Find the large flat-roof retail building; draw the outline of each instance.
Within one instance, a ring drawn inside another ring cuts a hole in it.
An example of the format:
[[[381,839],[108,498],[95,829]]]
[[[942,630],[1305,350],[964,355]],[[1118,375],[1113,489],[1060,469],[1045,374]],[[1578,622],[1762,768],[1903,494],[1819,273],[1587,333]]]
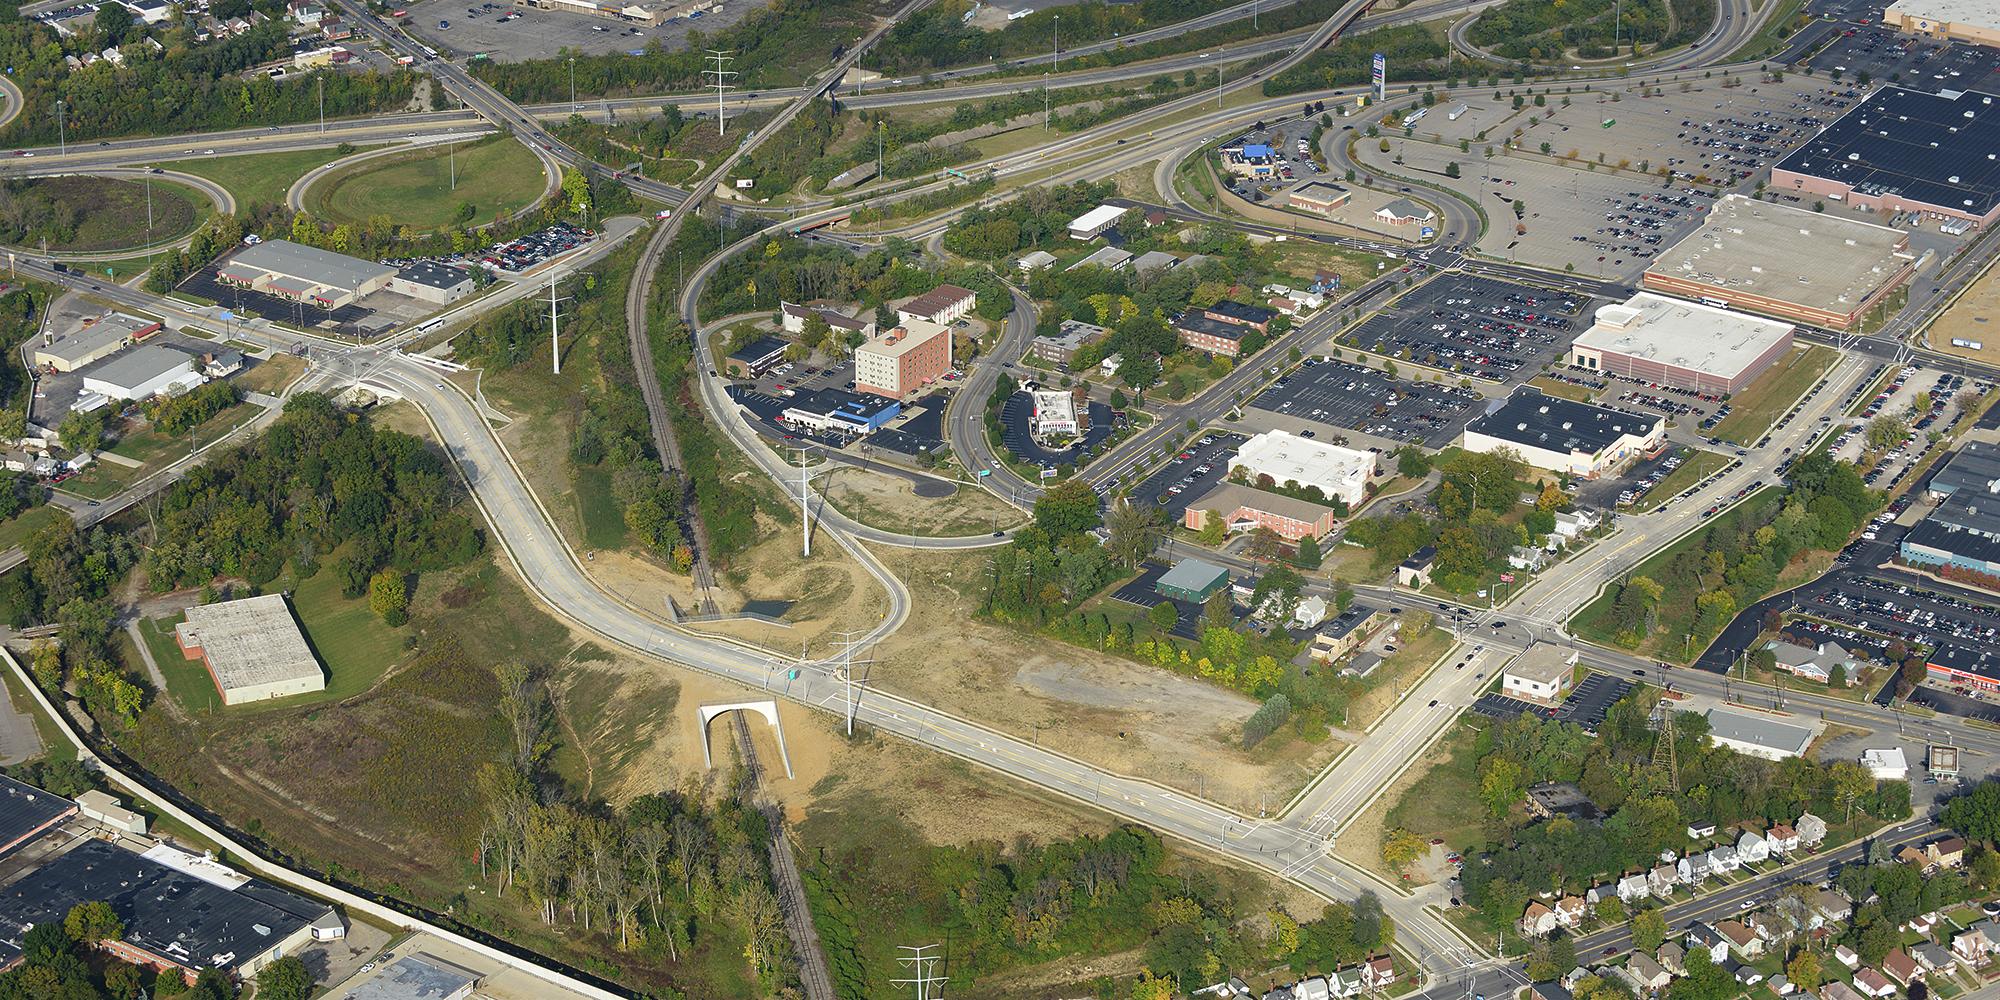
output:
[[[160,331],[161,323],[124,313],[108,312],[103,315],[85,318],[78,325],[45,340],[34,349],[32,359],[35,366],[57,372],[71,372],[107,357]]]
[[[423,952],[401,956],[347,993],[344,1000],[463,1000],[470,996],[482,977],[479,973]]]
[[[1899,544],[1899,557],[1904,563],[1950,575],[1954,570],[1974,573],[1989,577],[2000,577],[2000,496],[1983,489],[1959,489],[1948,496],[1928,515],[1905,534]]]
[[[1961,41],[1976,45],[2000,48],[2000,5],[1991,0],[1897,0],[1885,9],[1882,20],[1884,25],[1900,32]]]
[[[338,920],[331,907],[236,872],[209,859],[159,844],[142,854],[91,838],[0,890],[0,961],[11,962],[20,956],[25,934],[34,926],[52,922],[60,925],[73,905],[97,900],[109,904],[123,926],[122,937],[101,943],[104,949],[124,961],[180,974],[189,980],[208,967],[246,979],[281,956],[294,953],[315,938],[315,925]]]
[[[1267,478],[1272,486],[1298,489],[1317,488],[1328,501],[1339,500],[1351,506],[1359,505],[1365,498],[1365,488],[1375,470],[1375,456],[1371,453],[1307,439],[1282,430],[1272,430],[1255,435],[1243,444],[1228,462],[1232,476],[1240,471],[1245,479],[1253,483],[1261,483]]]
[[[1664,419],[1553,397],[1525,385],[1492,411],[1468,423],[1462,436],[1462,445],[1468,452],[1483,453],[1510,450],[1533,467],[1594,478],[1659,447],[1664,442]]]
[[[1794,328],[1792,324],[1642,291],[1623,303],[1599,308],[1592,326],[1573,342],[1568,363],[1584,368],[1707,393],[1729,394],[1742,390],[1792,348]]]
[[[1716,202],[1701,227],[1659,255],[1643,275],[1645,289],[1836,331],[1856,327],[1864,314],[1910,278],[1916,264],[1906,233],[1892,228],[1730,194]]]
[[[189,608],[186,620],[175,629],[179,644],[187,658],[203,660],[227,706],[324,690],[325,677],[282,595],[272,594]]]
[[[951,330],[948,326],[912,318],[885,333],[870,338],[855,350],[855,387],[857,391],[901,399],[940,378],[951,369],[953,348]]]
[[[1773,167],[1771,188],[1844,201],[1860,209],[1918,212],[1986,224],[2000,217],[2000,97],[1976,91],[1946,91],[1937,94],[1891,86],[1875,91]]]
[[[4,855],[33,840],[79,812],[77,803],[44,790],[0,775],[0,855]]]
[[[1950,496],[1962,491],[1973,495],[1990,494],[1996,506],[2000,506],[2000,446],[1979,442],[1967,442],[1936,472],[1926,488],[1929,493],[1938,498]]]
[[[1707,711],[1711,741],[1741,754],[1775,760],[1801,756],[1813,737],[1812,729],[1780,722],[1763,716],[1715,708]]]
[[[348,305],[373,292],[386,288],[397,273],[397,268],[283,240],[268,240],[242,249],[217,268],[217,281],[329,309]]]

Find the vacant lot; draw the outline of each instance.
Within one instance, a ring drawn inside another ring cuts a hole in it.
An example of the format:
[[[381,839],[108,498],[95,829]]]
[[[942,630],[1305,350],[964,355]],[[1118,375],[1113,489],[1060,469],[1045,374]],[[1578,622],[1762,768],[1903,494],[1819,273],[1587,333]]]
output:
[[[836,508],[864,524],[890,531],[931,536],[971,535],[1010,528],[1025,520],[1020,512],[982,488],[961,484],[951,496],[939,498],[916,497],[911,480],[904,477],[843,466],[833,470],[825,481],[825,494]]]
[[[2000,268],[1990,268],[1959,297],[1952,307],[1939,316],[1927,331],[1929,345],[1940,351],[1990,362],[2000,362],[2000,325],[1993,318],[2000,315]],[[1954,340],[1980,344],[1978,348],[1954,346]]]
[[[291,354],[274,354],[270,357],[256,361],[245,371],[236,377],[237,384],[245,391],[276,395],[307,369],[305,360]]]
[[[196,427],[188,436],[170,437],[146,426],[125,436],[109,448],[111,453],[139,463],[138,467],[99,459],[81,473],[57,486],[63,492],[93,500],[108,499],[145,476],[187,455],[201,444],[214,441],[264,412],[259,404],[245,402],[229,407]]]
[[[229,191],[236,199],[240,210],[249,210],[259,206],[283,205],[290,185],[310,170],[356,151],[341,152],[337,147],[177,161],[173,169],[215,181]]]
[[[151,183],[151,224],[149,229],[147,185],[143,182],[105,177],[75,175],[27,180],[9,186],[22,200],[51,202],[74,215],[75,220],[67,239],[50,238],[47,245],[53,251],[82,253],[142,247],[183,236],[210,213],[208,198],[182,185],[160,179]],[[33,241],[39,246],[39,231],[22,235],[8,227],[14,241]]]
[[[1381,847],[1387,830],[1403,827],[1429,838],[1444,838],[1448,847],[1464,851],[1484,842],[1483,826],[1478,804],[1474,729],[1462,722],[1451,729],[1387,789],[1376,807],[1362,811],[1340,833],[1335,850],[1340,856],[1392,879],[1396,877],[1382,860]],[[1423,877],[1412,871],[1413,878]]]
[[[1023,630],[991,623],[976,616],[985,595],[987,554],[877,549],[879,555],[916,595],[909,624],[874,650],[873,683],[1115,771],[1157,781],[1251,813],[1278,808],[1343,747],[1338,741],[1272,740],[1250,753],[1241,748],[1241,724],[1258,706],[1252,699],[1197,679],[1069,645]]]
[[[397,223],[419,229],[433,229],[460,222],[488,223],[537,201],[547,181],[539,160],[525,147],[509,138],[498,137],[477,142],[425,148],[364,161],[316,180],[306,192],[306,205],[317,217],[336,222],[364,224],[371,218],[383,214]]]

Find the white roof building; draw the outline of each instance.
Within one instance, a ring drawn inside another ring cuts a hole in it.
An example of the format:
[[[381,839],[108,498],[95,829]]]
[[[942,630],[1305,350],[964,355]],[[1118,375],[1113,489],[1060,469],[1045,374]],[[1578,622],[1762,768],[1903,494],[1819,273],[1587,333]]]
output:
[[[143,345],[98,364],[83,374],[83,389],[87,392],[101,393],[108,398],[123,400],[143,400],[162,393],[199,385],[206,379],[195,371],[195,358],[191,355],[160,344]]]
[[[1793,324],[1643,291],[1623,303],[1600,307],[1591,326],[1573,342],[1568,362],[1584,368],[1709,393],[1738,393],[1792,348]]]
[[[177,640],[186,656],[204,660],[227,706],[324,690],[325,676],[282,595],[270,594],[189,608],[186,621],[176,627]]]
[[[1071,238],[1081,240],[1093,239],[1112,228],[1124,213],[1125,209],[1110,205],[1101,205],[1080,216],[1068,224],[1068,231]]]
[[[1230,462],[1231,472],[1241,468],[1252,482],[1266,475],[1279,488],[1294,484],[1299,488],[1317,487],[1328,500],[1339,499],[1351,506],[1359,505],[1365,498],[1365,488],[1375,469],[1375,456],[1370,453],[1302,438],[1280,429],[1258,434],[1242,445]]]
[[[1707,712],[1711,740],[1742,754],[1776,760],[1802,755],[1814,734],[1811,729],[1779,722],[1765,717],[1717,708]]]
[[[1859,761],[1877,780],[1902,780],[1908,777],[1908,764],[1905,752],[1901,747],[1892,747],[1884,749],[1864,749]]]

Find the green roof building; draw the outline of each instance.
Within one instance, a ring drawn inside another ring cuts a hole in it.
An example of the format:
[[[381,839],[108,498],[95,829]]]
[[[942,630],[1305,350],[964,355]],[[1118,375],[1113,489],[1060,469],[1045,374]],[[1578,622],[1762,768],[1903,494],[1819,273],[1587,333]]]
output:
[[[1156,582],[1155,589],[1161,596],[1200,603],[1229,584],[1228,569],[1193,558],[1188,558],[1177,563]]]

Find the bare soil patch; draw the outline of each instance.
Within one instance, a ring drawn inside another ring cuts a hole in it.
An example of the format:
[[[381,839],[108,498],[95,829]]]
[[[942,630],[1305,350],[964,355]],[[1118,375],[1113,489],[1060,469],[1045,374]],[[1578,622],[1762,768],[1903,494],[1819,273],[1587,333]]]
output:
[[[1006,529],[1022,523],[1026,518],[1016,509],[979,487],[962,484],[948,497],[930,498],[915,495],[915,484],[906,477],[845,467],[833,471],[825,484],[826,497],[836,508],[861,523],[891,531],[928,536],[968,535]]]

